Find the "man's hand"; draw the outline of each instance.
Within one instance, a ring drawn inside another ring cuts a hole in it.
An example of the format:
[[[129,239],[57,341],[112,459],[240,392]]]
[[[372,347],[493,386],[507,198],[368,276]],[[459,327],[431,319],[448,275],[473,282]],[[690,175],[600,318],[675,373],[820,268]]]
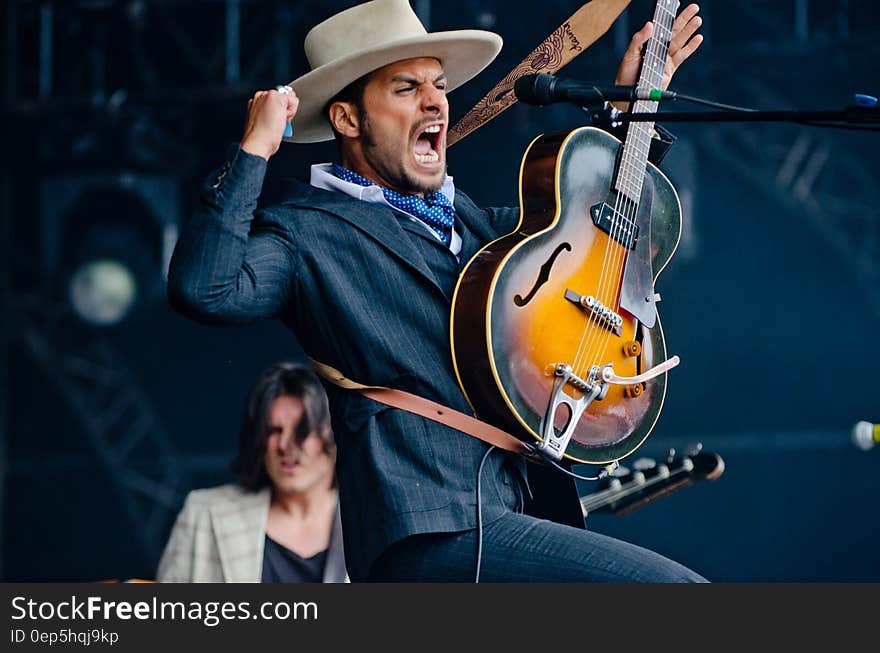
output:
[[[680,12],[673,23],[667,59],[661,86],[663,90],[668,89],[671,80],[680,65],[696,51],[703,41],[703,35],[696,33],[702,23],[702,18],[698,16],[699,8],[697,4],[690,4]],[[653,23],[648,22],[634,35],[623,57],[615,79],[615,85],[631,86],[636,84],[639,68],[642,58],[642,49],[653,33]],[[629,104],[619,103],[614,106],[623,111],[628,111]]]
[[[287,123],[293,119],[297,111],[299,100],[293,91],[283,93],[276,90],[259,91],[249,100],[244,132],[241,142],[241,148],[248,153],[261,156],[267,160],[278,151]]]

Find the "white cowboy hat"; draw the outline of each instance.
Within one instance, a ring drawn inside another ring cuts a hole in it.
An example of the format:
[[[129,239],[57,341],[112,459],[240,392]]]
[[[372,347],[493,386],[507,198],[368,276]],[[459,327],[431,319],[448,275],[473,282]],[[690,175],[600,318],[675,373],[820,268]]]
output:
[[[447,79],[447,90],[452,90],[475,76],[495,58],[502,46],[502,38],[491,32],[480,30],[463,30],[428,33],[406,0],[373,0],[345,10],[327,19],[310,30],[303,46],[312,71],[289,83],[301,100],[293,123],[294,135],[283,140],[304,143],[331,140],[334,135],[324,109],[329,100],[355,80],[386,65],[405,59],[424,57],[436,58],[442,63]]]

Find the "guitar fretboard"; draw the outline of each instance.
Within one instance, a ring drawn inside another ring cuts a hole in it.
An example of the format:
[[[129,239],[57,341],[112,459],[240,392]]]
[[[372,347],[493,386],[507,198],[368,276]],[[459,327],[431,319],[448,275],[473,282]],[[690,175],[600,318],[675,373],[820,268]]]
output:
[[[619,168],[614,188],[636,207],[640,198],[651,140],[654,129],[654,122],[631,122],[628,127]],[[655,7],[653,20],[654,32],[645,47],[638,84],[639,88],[653,89],[660,88],[664,73],[672,27],[679,4],[678,0],[658,0]],[[631,111],[642,113],[653,113],[657,111],[658,101],[638,100],[631,106]]]

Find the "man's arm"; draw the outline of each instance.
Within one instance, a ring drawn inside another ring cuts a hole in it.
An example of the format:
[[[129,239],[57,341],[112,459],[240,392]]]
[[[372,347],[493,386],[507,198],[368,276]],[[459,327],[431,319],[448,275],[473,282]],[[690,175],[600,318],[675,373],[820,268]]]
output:
[[[257,212],[257,202],[261,192],[268,160],[278,149],[285,124],[295,113],[297,101],[275,91],[259,91],[249,103],[247,123],[241,145],[231,149],[226,164],[207,181],[202,189],[200,207],[185,225],[174,250],[169,271],[168,288],[169,301],[176,310],[198,321],[217,323],[238,323],[277,315],[284,304],[291,299],[295,280],[294,245],[282,220],[270,211]]]

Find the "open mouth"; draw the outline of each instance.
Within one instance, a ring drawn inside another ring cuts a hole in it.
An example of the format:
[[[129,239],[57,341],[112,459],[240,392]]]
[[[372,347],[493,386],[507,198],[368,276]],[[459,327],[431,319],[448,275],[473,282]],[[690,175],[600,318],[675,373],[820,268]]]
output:
[[[424,128],[417,136],[413,151],[414,157],[417,162],[421,164],[428,165],[436,163],[440,161],[440,157],[439,150],[443,135],[443,124],[433,124]]]
[[[279,460],[279,466],[283,472],[288,473],[292,473],[296,469],[298,465],[298,461],[288,460]]]

